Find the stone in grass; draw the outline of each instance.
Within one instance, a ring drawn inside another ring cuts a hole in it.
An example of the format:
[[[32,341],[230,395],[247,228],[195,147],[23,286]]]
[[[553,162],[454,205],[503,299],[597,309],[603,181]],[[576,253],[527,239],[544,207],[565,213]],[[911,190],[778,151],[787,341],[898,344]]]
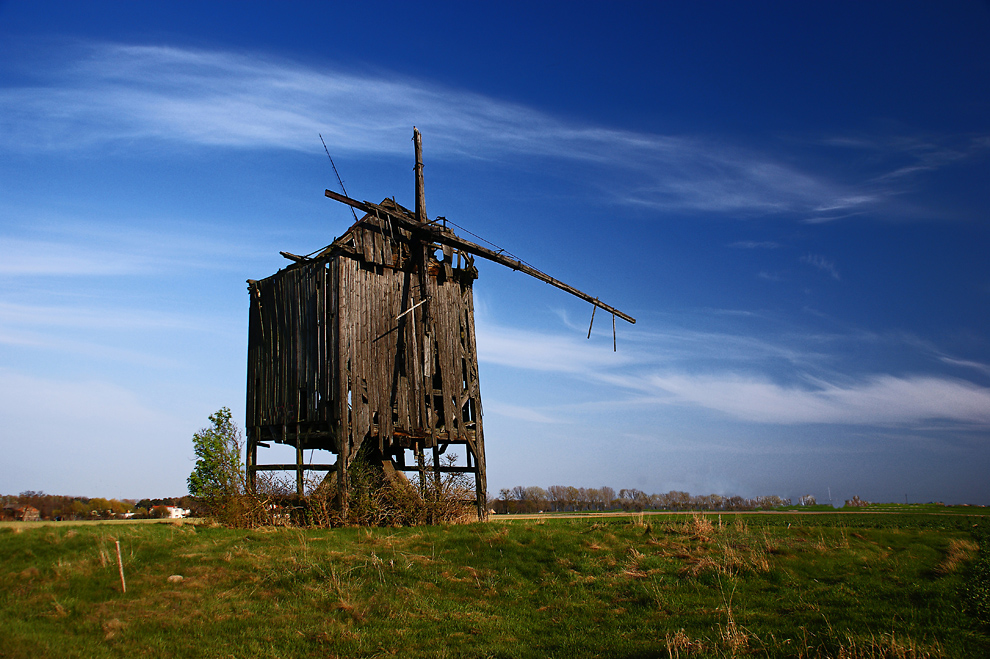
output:
[[[177,575],[172,575],[167,578],[169,579],[167,579],[169,583],[181,583],[184,579],[185,578],[181,575],[175,574]]]

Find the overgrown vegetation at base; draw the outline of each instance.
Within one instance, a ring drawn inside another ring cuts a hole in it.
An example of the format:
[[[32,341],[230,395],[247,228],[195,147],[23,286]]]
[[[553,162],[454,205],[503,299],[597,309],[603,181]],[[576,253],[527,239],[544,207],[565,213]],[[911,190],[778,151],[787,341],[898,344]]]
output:
[[[339,509],[336,478],[307,481],[306,496],[299,497],[294,492],[294,484],[266,475],[259,475],[254,493],[224,494],[201,500],[203,513],[216,523],[233,528],[251,528],[271,526],[329,527],[352,526],[383,526],[390,527],[469,522],[477,520],[473,489],[463,474],[446,473],[437,478],[431,473],[426,474],[421,484],[418,479],[408,480],[403,476],[388,478],[380,468],[376,469],[361,461],[355,461],[348,472],[351,480],[345,512]]]
[[[309,483],[309,494],[301,499],[283,496],[269,499],[273,502],[295,501],[294,524],[304,526],[328,527],[351,526],[375,526],[396,527],[468,522],[478,520],[473,499],[474,491],[464,474],[446,473],[437,478],[431,473],[425,474],[421,483],[417,477],[410,481],[401,475],[389,479],[381,469],[356,460],[349,469],[350,486],[348,491],[346,513],[340,511],[337,503],[338,493],[335,477],[323,482],[316,481]],[[286,485],[275,487],[267,485],[260,490],[287,492]],[[285,507],[275,502],[273,509],[278,514]]]
[[[211,424],[193,435],[193,447],[197,458],[193,471],[187,480],[190,493],[195,498],[198,513],[226,526],[238,528],[278,526],[334,527],[348,525],[371,526],[406,526],[459,522],[477,518],[477,512],[472,510],[475,494],[465,473],[433,473],[432,464],[412,482],[400,473],[388,478],[381,467],[375,468],[360,455],[347,469],[350,482],[344,507],[340,506],[336,472],[330,472],[325,479],[308,480],[303,497],[295,491],[295,484],[266,472],[256,474],[254,488],[249,488],[240,457],[243,452],[242,436],[228,408],[224,407],[209,417]]]
[[[474,505],[474,489],[467,475],[462,473],[445,473],[437,477],[427,471],[421,482],[417,476],[411,481],[400,475],[390,479],[382,471],[362,462],[355,462],[350,466],[349,475],[351,482],[348,494],[347,516],[342,516],[329,505],[338,497],[334,483],[330,484],[323,500],[330,511],[329,525],[394,526],[411,526],[466,522],[478,520]]]
[[[712,514],[589,519],[514,520],[447,526],[324,529],[266,528],[249,530],[183,525],[0,529],[0,552],[6,558],[0,571],[0,657],[204,656],[209,657],[584,657],[706,657],[981,658],[990,655],[990,633],[965,604],[989,524],[979,517],[919,515],[720,515]],[[121,541],[128,592],[121,592],[113,540]]]

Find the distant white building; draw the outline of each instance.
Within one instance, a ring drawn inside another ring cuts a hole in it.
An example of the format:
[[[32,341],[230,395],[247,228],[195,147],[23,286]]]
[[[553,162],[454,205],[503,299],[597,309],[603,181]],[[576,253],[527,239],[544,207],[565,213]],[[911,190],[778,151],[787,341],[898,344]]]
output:
[[[165,506],[169,514],[168,519],[178,519],[188,517],[192,510],[173,506]]]

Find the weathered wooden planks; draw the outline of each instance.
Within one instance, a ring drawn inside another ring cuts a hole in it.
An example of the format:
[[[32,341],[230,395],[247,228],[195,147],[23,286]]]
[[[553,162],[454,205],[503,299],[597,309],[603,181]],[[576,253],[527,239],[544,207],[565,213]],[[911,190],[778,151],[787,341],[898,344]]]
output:
[[[463,471],[476,474],[479,511],[484,514],[485,481],[476,350],[474,344],[472,285],[476,274],[469,256],[449,247],[438,262],[435,246],[407,228],[396,228],[391,219],[412,214],[386,199],[380,206],[395,216],[368,213],[322,253],[311,259],[292,259],[294,264],[266,279],[248,282],[251,298],[248,359],[247,420],[249,474],[286,465],[258,465],[257,448],[264,439],[297,446],[297,486],[302,490],[302,449],[325,449],[337,455],[335,465],[319,465],[320,469],[336,469],[339,483],[347,487],[347,470],[366,443],[392,470],[424,470],[424,449],[432,449],[435,474]],[[467,464],[439,468],[439,442],[467,446]],[[404,453],[413,450],[412,462]]]

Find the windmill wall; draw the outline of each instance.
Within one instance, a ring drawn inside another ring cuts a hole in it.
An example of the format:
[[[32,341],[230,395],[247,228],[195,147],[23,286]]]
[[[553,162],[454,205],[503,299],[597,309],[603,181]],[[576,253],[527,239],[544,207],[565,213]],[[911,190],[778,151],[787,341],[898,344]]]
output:
[[[442,251],[429,241],[378,217],[367,215],[339,239],[313,258],[302,259],[268,278],[249,282],[251,300],[248,358],[247,416],[248,476],[265,469],[295,470],[300,495],[305,470],[335,471],[342,491],[347,489],[347,470],[359,453],[391,470],[419,472],[421,478],[452,471],[475,474],[478,513],[484,516],[486,484],[484,443],[474,326],[472,285],[477,273],[470,256],[448,247]],[[296,460],[293,464],[260,465],[257,451],[272,442],[296,447]],[[310,449],[330,452],[333,461],[304,465],[303,453]],[[461,464],[443,465],[442,454],[451,446],[460,446]],[[386,200],[392,211],[411,215],[406,209]]]

